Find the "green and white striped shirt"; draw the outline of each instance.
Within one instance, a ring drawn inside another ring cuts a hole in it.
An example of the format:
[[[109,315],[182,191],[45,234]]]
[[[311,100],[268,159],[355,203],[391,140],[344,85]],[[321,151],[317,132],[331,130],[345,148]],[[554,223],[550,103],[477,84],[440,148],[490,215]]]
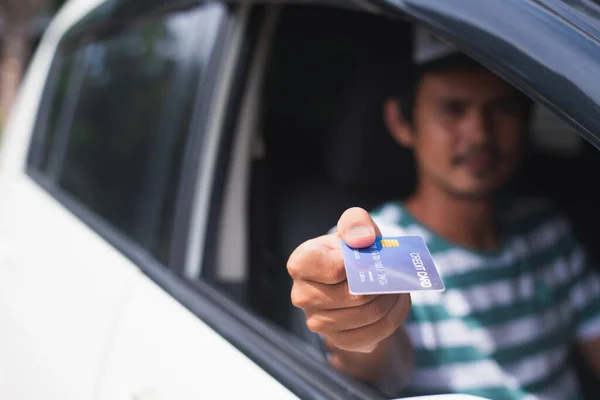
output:
[[[385,204],[371,214],[385,236],[417,235],[424,238],[446,285],[446,292],[415,293],[411,294],[413,306],[404,324],[415,353],[415,367],[413,376],[402,396],[410,396],[445,393],[465,393],[492,399],[570,399],[579,397],[578,383],[567,360],[570,343],[600,336],[600,279],[588,269],[585,255],[576,240],[567,221],[546,202],[528,198],[505,207],[501,215],[503,240],[497,251],[478,251],[450,243],[420,224],[399,202]]]

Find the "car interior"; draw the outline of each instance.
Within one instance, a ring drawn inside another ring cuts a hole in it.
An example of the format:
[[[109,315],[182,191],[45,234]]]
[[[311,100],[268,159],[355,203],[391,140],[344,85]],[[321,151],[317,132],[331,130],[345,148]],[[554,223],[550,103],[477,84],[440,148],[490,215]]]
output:
[[[286,261],[295,248],[304,241],[329,232],[345,209],[354,206],[370,209],[391,198],[401,199],[410,193],[414,185],[413,156],[392,139],[383,125],[381,108],[383,100],[402,91],[408,84],[405,78],[412,50],[412,23],[369,13],[319,6],[291,5],[271,10],[253,53],[253,63],[244,92],[246,108],[241,114],[248,124],[240,123],[236,131],[237,138],[243,128],[246,132],[245,147],[232,146],[226,188],[218,238],[227,238],[228,247],[236,241],[246,258],[235,260],[220,240],[220,254],[212,281],[260,316],[307,342],[318,346],[317,336],[306,329],[302,312],[294,308],[290,301],[291,280],[286,272]],[[583,139],[570,127],[541,106],[536,106],[530,133],[530,147],[521,172],[512,184],[522,192],[549,197],[571,217],[575,231],[594,259],[598,259],[600,249],[594,245],[594,230],[600,220],[599,199],[586,179],[600,164],[597,150]],[[598,393],[589,371],[582,366],[581,377],[589,393]],[[227,216],[237,218],[245,228],[242,232],[223,221]]]

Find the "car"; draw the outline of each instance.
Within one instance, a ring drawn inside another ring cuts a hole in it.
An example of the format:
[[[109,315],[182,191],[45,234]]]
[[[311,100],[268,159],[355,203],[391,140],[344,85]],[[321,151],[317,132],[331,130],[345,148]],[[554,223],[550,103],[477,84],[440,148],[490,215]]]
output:
[[[307,329],[301,312],[293,308],[289,298],[291,283],[284,266],[291,251],[304,240],[328,231],[345,208],[357,205],[369,208],[385,199],[408,192],[411,184],[411,157],[391,141],[380,121],[380,100],[392,88],[402,88],[414,24],[426,26],[517,87],[539,104],[531,136],[532,148],[519,184],[528,190],[550,196],[565,208],[573,219],[576,231],[597,258],[594,234],[600,218],[599,195],[593,192],[600,132],[600,4],[589,0],[372,0],[320,1],[70,0],[54,18],[37,49],[4,132],[0,168],[0,399],[196,399],[200,398],[323,399],[384,399],[378,389],[340,374],[328,365],[318,337]],[[582,369],[582,381],[590,383],[589,373]],[[598,388],[587,386],[592,399]]]

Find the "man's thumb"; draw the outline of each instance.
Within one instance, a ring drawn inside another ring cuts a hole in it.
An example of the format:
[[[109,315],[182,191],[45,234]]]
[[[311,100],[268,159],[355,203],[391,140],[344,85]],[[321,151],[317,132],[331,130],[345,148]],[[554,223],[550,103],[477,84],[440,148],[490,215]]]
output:
[[[368,213],[368,212],[361,208],[355,207],[347,210],[343,213],[338,222],[337,227],[339,233],[344,242],[351,247],[360,248],[368,247],[374,243],[376,237],[381,235],[380,231]]]

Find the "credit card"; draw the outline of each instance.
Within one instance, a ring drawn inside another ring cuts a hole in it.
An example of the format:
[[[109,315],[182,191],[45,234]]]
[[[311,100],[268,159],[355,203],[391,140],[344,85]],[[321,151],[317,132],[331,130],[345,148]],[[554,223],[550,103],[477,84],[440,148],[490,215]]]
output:
[[[446,289],[443,283],[424,240],[418,236],[403,236],[399,237],[378,237],[372,246],[365,248],[350,248],[342,239],[341,244],[350,293],[357,295],[405,293],[423,291],[442,291]]]

